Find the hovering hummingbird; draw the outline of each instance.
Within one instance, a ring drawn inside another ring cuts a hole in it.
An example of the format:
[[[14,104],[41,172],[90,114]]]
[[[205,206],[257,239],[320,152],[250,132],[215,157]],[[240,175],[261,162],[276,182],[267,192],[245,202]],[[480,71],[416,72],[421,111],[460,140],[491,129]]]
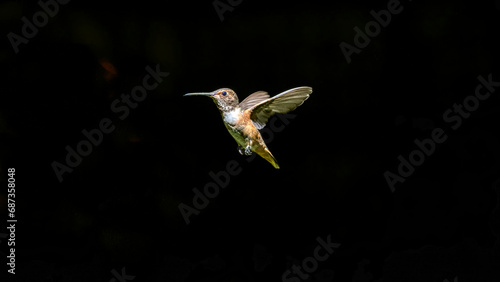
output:
[[[312,87],[298,87],[283,92],[271,98],[266,91],[259,91],[252,94],[247,97],[240,103],[238,97],[234,91],[228,88],[222,88],[212,92],[194,93],[185,94],[184,96],[199,95],[209,96],[217,106],[222,116],[224,124],[227,129],[236,141],[238,145],[238,150],[241,155],[251,155],[253,151],[272,164],[276,169],[280,169],[278,163],[267,147],[259,131],[260,129],[264,128],[269,118],[276,113],[280,113],[284,114],[293,110],[302,104],[309,96],[312,92]]]

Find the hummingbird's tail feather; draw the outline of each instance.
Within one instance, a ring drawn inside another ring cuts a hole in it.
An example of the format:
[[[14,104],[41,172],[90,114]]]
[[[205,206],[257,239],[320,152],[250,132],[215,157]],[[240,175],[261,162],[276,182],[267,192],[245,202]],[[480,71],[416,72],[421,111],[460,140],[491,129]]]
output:
[[[269,150],[265,147],[259,146],[255,151],[255,152],[270,163],[277,169],[279,169],[280,168],[277,161]]]

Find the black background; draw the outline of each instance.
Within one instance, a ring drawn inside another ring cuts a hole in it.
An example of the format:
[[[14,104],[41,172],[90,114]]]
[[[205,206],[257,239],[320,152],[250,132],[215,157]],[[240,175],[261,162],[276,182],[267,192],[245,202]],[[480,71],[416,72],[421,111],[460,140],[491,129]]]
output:
[[[242,1],[220,19],[211,1],[137,1],[130,3],[74,0],[59,6],[59,12],[15,53],[6,34],[21,34],[23,15],[29,19],[42,8],[34,1],[13,1],[0,4],[1,34],[0,167],[2,220],[7,220],[7,167],[16,168],[16,276],[6,273],[7,240],[1,237],[1,281],[112,281],[113,270],[135,276],[134,281],[281,281],[283,272],[313,254],[317,236],[341,244],[311,275],[310,281],[440,281],[500,281],[500,213],[497,196],[500,192],[499,131],[500,87],[454,130],[443,119],[443,113],[474,93],[480,75],[500,82],[499,46],[500,28],[500,1],[474,2],[400,1],[403,8],[348,64],[338,45],[342,42],[354,45],[355,27],[364,28],[373,18],[369,11],[386,9],[389,1],[320,3],[301,1]],[[260,89],[273,95],[298,86],[312,86],[313,92],[282,131],[274,133],[267,144],[282,168],[278,171],[260,157],[248,163],[237,151],[235,143],[225,129],[215,106],[207,97],[181,97],[187,92],[210,91],[223,87],[233,88],[241,99]],[[434,128],[442,128],[449,137],[392,193],[384,177],[385,171],[397,172],[399,154],[406,158],[416,147],[413,140],[429,138]],[[111,118],[116,128],[60,182],[51,166],[54,161],[64,163],[67,145],[74,148],[85,138],[80,131],[97,128],[102,118]],[[242,171],[186,225],[177,205],[183,203],[192,206],[193,188],[202,189],[211,179],[208,172],[221,172],[230,161],[238,161]],[[113,101],[142,83],[146,66],[158,66],[170,75],[122,120],[109,108]]]

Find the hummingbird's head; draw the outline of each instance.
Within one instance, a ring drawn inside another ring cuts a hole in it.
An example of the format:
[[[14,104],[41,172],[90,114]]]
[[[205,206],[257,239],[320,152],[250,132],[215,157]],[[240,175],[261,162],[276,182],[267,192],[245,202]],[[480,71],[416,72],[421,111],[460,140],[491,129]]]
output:
[[[200,95],[207,96],[211,98],[217,106],[219,110],[223,112],[232,110],[233,109],[237,106],[238,106],[239,102],[238,98],[236,94],[232,89],[226,88],[222,88],[211,92],[203,93],[188,93],[183,96]]]

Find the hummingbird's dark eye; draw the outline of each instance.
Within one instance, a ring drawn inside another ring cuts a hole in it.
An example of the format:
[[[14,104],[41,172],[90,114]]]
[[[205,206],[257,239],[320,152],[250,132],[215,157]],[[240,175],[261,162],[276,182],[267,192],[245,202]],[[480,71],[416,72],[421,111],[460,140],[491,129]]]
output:
[[[224,96],[228,95],[227,94],[226,91],[223,91],[222,94]]]

